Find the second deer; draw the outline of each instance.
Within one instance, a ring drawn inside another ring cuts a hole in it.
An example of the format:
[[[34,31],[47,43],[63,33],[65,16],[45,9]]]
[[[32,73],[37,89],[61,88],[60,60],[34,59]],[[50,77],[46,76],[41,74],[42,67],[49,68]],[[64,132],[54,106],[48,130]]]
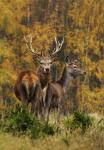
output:
[[[64,98],[67,93],[68,86],[71,80],[77,77],[77,76],[84,75],[85,73],[85,71],[84,71],[80,68],[78,66],[75,62],[76,61],[72,61],[68,59],[68,58],[67,56],[65,66],[63,71],[62,74],[61,78],[57,81],[56,82],[52,82],[48,85],[46,99],[46,118],[48,122],[49,118],[49,114],[52,107],[56,107],[58,108],[58,112],[57,121],[60,119],[60,115],[64,108]]]

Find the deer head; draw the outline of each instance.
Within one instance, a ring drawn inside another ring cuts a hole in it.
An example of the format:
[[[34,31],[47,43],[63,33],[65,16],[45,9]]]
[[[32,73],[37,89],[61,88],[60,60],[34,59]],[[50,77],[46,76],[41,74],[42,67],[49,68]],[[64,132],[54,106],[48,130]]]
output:
[[[55,36],[56,49],[55,47],[54,50],[51,55],[45,56],[43,56],[42,52],[40,53],[34,50],[34,48],[32,46],[32,41],[33,43],[32,36],[30,35],[28,35],[27,39],[24,35],[24,39],[26,43],[26,45],[29,50],[33,55],[34,62],[35,61],[39,63],[39,66],[44,73],[49,73],[51,69],[52,64],[54,59],[53,59],[56,54],[60,51],[64,42],[64,37],[62,41],[63,42],[59,42]]]
[[[66,66],[68,74],[70,74],[73,78],[77,78],[75,77],[86,74],[86,72],[80,68],[77,64],[78,64],[77,60],[70,60],[67,55],[66,60]]]

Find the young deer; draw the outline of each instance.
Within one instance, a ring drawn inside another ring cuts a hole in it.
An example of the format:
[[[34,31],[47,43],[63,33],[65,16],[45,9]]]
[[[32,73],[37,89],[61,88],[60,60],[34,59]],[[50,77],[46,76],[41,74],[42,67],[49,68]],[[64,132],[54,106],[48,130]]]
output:
[[[34,60],[38,62],[39,63],[39,67],[38,67],[37,71],[28,70],[24,71],[21,72],[18,77],[16,83],[14,87],[15,94],[17,98],[23,102],[24,104],[28,105],[30,102],[32,105],[32,112],[37,112],[42,111],[42,106],[44,102],[44,100],[46,93],[46,88],[48,84],[50,75],[50,72],[53,60],[55,54],[60,51],[64,41],[64,38],[63,41],[60,43],[59,41],[58,48],[56,46],[56,48],[52,54],[52,56],[42,56],[42,54],[36,52],[32,46],[32,37],[30,34],[27,40],[26,37],[24,37],[26,44],[27,47],[33,55]],[[55,41],[57,42],[57,40],[55,37]]]
[[[58,81],[49,83],[48,85],[46,99],[46,117],[47,121],[49,120],[49,116],[50,110],[52,107],[57,107],[58,109],[58,121],[60,118],[60,114],[62,110],[63,112],[62,107],[64,110],[64,98],[67,93],[68,87],[69,82],[74,78],[78,77],[77,76],[83,75],[86,73],[76,65],[74,61],[71,61],[67,58],[69,57],[67,57],[64,69],[62,73],[62,75],[60,79]]]

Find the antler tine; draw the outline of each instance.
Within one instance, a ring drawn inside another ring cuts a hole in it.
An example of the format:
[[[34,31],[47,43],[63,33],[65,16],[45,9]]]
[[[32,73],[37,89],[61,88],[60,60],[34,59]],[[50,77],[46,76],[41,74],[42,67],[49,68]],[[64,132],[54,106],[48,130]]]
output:
[[[55,41],[57,45],[57,37],[55,37]]]
[[[29,33],[30,42],[31,44],[33,39],[31,33],[30,35]]]
[[[30,35],[29,33],[28,38],[28,40],[25,35],[24,38],[24,39],[26,43],[26,46],[32,54],[36,55],[40,55],[36,52],[35,52],[34,48],[32,46],[32,41],[33,41],[31,33]]]
[[[61,42],[57,41],[57,38],[55,37],[56,48],[54,48],[54,50],[52,54],[53,56],[60,51],[64,42],[64,36],[63,39]]]
[[[26,46],[29,50],[28,41],[24,35],[24,41],[26,42]]]
[[[24,34],[24,40],[26,43],[27,45],[29,42]]]

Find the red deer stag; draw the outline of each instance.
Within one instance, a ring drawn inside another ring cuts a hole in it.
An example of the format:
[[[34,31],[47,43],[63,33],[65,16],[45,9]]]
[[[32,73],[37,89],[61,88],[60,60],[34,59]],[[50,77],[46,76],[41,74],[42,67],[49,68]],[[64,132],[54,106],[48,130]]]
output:
[[[57,107],[58,109],[58,114],[57,118],[59,122],[60,116],[61,111],[63,111],[64,107],[64,98],[67,93],[68,89],[68,85],[69,83],[72,79],[78,77],[76,76],[84,75],[85,73],[85,71],[84,71],[77,66],[75,62],[76,61],[71,61],[67,58],[69,57],[66,57],[66,61],[64,69],[61,77],[58,81],[49,83],[48,85],[46,98],[45,100],[46,106],[45,110],[46,108],[46,117],[47,121],[49,120],[49,116],[50,110],[52,107]]]
[[[37,112],[42,111],[42,107],[43,105],[46,92],[46,88],[48,84],[49,80],[50,72],[54,56],[54,55],[60,51],[64,41],[64,38],[62,42],[58,44],[58,49],[56,45],[56,48],[52,54],[52,56],[42,56],[42,54],[37,53],[32,46],[32,37],[30,34],[27,40],[25,36],[24,38],[26,43],[26,45],[30,51],[33,55],[34,60],[38,62],[39,63],[39,67],[38,67],[37,71],[25,70],[27,71],[22,71],[19,75],[17,79],[16,83],[14,87],[15,94],[18,99],[21,100],[24,104],[28,105],[30,102],[32,105],[32,112]],[[55,37],[55,41],[57,42],[57,40]]]

